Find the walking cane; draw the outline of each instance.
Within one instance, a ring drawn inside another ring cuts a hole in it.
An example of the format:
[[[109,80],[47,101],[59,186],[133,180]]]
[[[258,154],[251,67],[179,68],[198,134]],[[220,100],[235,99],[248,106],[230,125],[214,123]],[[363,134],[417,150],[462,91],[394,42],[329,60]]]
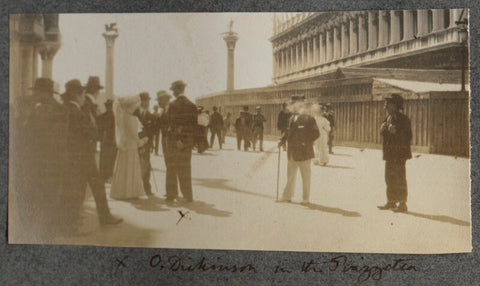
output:
[[[278,159],[277,174],[277,178],[276,195],[276,199],[278,202],[279,190],[279,183],[280,167],[281,151],[281,147],[283,146],[279,146],[278,149]]]

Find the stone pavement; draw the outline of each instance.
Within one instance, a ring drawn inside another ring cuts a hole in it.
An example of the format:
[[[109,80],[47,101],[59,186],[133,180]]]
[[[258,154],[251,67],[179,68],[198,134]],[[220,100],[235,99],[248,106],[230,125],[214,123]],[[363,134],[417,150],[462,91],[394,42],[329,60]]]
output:
[[[99,227],[97,220],[94,201],[91,197],[86,201],[84,215],[83,235],[57,238],[56,243],[140,247],[302,251],[424,253],[447,252],[468,252],[471,248],[469,159],[427,154],[416,154],[407,164],[407,178],[409,190],[409,213],[398,213],[378,210],[376,206],[385,203],[384,163],[379,150],[336,147],[327,167],[312,166],[311,205],[301,206],[301,179],[298,173],[294,203],[275,203],[277,164],[278,155],[275,142],[265,142],[265,153],[237,151],[233,138],[228,138],[223,150],[218,150],[217,146],[201,155],[194,152],[192,163],[193,188],[195,202],[188,204],[182,203],[167,205],[164,199],[164,186],[165,168],[162,156],[151,156],[156,180],[151,182],[153,190],[157,184],[158,190],[154,197],[143,197],[136,200],[120,201],[108,199],[113,213],[124,218],[125,222],[116,226]],[[280,197],[286,181],[286,152],[281,152]],[[181,213],[185,215],[180,221]]]

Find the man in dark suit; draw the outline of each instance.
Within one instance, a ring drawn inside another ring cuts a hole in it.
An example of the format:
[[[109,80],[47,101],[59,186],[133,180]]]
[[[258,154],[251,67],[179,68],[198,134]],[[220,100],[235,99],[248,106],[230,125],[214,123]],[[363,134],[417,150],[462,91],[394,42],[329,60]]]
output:
[[[153,145],[153,141],[154,137],[156,120],[152,113],[149,112],[150,97],[147,92],[143,92],[139,94],[141,101],[140,109],[136,110],[134,114],[138,117],[140,122],[142,126],[142,129],[139,135],[140,140],[141,139],[147,136],[148,140],[146,144],[139,148],[139,155],[141,163],[142,175],[144,187],[145,191],[148,196],[153,195],[150,182],[151,172],[150,151]]]
[[[179,80],[172,83],[171,87],[175,100],[169,104],[167,115],[169,122],[167,137],[167,149],[170,154],[166,177],[167,201],[172,201],[177,198],[178,192],[177,179],[179,182],[181,191],[186,202],[193,202],[191,174],[191,162],[192,150],[194,143],[195,130],[197,123],[197,107],[185,96],[184,92],[186,85],[183,81]]]
[[[85,94],[85,90],[78,79],[70,80],[66,85],[66,95],[63,97],[69,100],[66,104],[69,111],[69,125],[67,138],[68,142],[68,158],[70,166],[67,168],[71,172],[67,177],[67,182],[74,197],[73,209],[81,208],[85,194],[87,183],[90,188],[94,197],[99,218],[100,224],[118,224],[123,220],[111,215],[107,200],[104,180],[100,174],[98,168],[95,158],[96,148],[99,134],[95,117],[93,113],[95,104]],[[92,105],[86,107],[86,104]]]
[[[266,122],[266,118],[261,113],[261,107],[257,105],[256,109],[256,113],[253,117],[253,124],[252,122],[253,130],[253,149],[255,152],[257,139],[260,141],[259,147],[261,152],[263,152],[263,144],[264,122]]]
[[[407,212],[408,210],[406,202],[408,194],[406,176],[406,161],[412,157],[410,145],[411,144],[412,134],[410,121],[407,116],[402,113],[403,107],[403,98],[397,94],[391,94],[385,98],[385,108],[388,114],[381,127],[380,133],[383,138],[383,158],[385,161],[385,179],[387,187],[386,191],[387,197],[387,204],[377,207],[382,210],[386,210],[390,209],[396,212]]]
[[[253,135],[253,115],[249,112],[249,108],[248,106],[244,106],[243,108],[245,121],[246,127],[247,128],[245,132],[245,142],[249,144],[247,144],[247,149],[251,147],[251,142]]]
[[[287,155],[288,159],[287,168],[287,183],[285,187],[281,201],[287,202],[291,202],[294,193],[297,170],[300,169],[300,173],[302,177],[303,195],[303,199],[302,204],[308,204],[310,196],[311,172],[311,159],[314,158],[314,151],[313,142],[319,137],[320,133],[314,118],[306,113],[305,98],[304,96],[292,96],[293,113],[289,121],[289,125],[284,135],[279,143],[279,147],[283,145],[287,142]]]
[[[32,99],[36,102],[26,120],[23,129],[25,140],[22,144],[23,160],[15,163],[21,167],[20,173],[14,173],[13,179],[16,183],[14,188],[19,208],[19,213],[21,221],[22,232],[31,239],[34,237],[38,239],[37,243],[50,243],[59,229],[58,218],[62,216],[63,188],[63,176],[66,166],[65,158],[67,143],[66,138],[68,123],[68,113],[64,106],[54,99],[54,84],[52,80],[47,78],[38,78],[34,83]]]
[[[100,139],[100,160],[99,165],[100,173],[105,180],[112,178],[117,151],[115,133],[115,119],[112,107],[113,107],[113,100],[110,99],[105,102],[106,112],[102,114],[97,117]]]
[[[287,108],[287,103],[283,103],[282,106],[282,110],[279,112],[277,120],[277,129],[281,131],[282,137],[284,136],[289,124],[289,120],[291,115],[290,111]],[[283,149],[286,150],[286,146],[284,144]]]
[[[215,136],[217,136],[219,144],[219,148],[222,149],[222,137],[221,133],[224,125],[223,118],[219,112],[218,113],[218,109],[215,105],[213,108],[213,113],[210,118],[210,129],[211,133],[210,142],[210,148],[213,148],[213,144],[214,142]]]

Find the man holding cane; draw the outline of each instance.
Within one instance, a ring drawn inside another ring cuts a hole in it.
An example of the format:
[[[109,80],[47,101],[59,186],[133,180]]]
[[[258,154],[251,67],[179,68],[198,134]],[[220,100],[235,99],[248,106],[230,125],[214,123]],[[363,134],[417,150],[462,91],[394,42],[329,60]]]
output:
[[[288,142],[287,149],[287,182],[282,197],[281,202],[291,202],[294,192],[297,170],[300,169],[300,173],[302,177],[303,195],[302,204],[309,204],[310,195],[311,173],[311,159],[314,158],[314,152],[313,143],[319,136],[319,130],[314,118],[306,113],[305,96],[292,96],[292,115],[289,121],[288,127],[279,143],[279,148]]]

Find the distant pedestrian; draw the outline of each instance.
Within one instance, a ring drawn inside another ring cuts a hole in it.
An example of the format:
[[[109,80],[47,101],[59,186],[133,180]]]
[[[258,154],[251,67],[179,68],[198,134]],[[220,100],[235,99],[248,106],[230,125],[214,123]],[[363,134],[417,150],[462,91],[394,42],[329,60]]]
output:
[[[223,119],[216,106],[214,106],[213,109],[213,114],[211,115],[210,122],[210,130],[211,134],[210,141],[210,148],[213,148],[213,144],[214,142],[215,136],[217,136],[219,145],[219,148],[222,149],[222,136],[221,134],[223,129],[224,123]]]
[[[202,154],[203,152],[209,148],[209,144],[207,136],[208,132],[208,127],[210,124],[210,118],[207,112],[205,111],[203,106],[198,106],[197,109],[198,114],[197,117],[197,125],[195,131],[195,135],[194,144],[197,149],[198,153]]]
[[[225,144],[225,138],[228,133],[229,132],[232,125],[231,113],[229,111],[224,118],[224,120],[223,118],[224,123],[222,131],[222,143]]]
[[[253,117],[253,150],[255,151],[256,147],[256,143],[258,139],[259,141],[259,148],[262,153],[263,151],[263,144],[264,126],[264,122],[266,122],[266,120],[264,116],[261,112],[261,107],[257,105],[256,109],[256,113]]]
[[[407,116],[402,113],[403,107],[403,98],[397,94],[392,94],[386,97],[385,104],[385,108],[387,112],[387,116],[381,127],[380,133],[383,138],[383,158],[385,161],[385,174],[387,203],[377,208],[384,210],[390,209],[396,212],[407,212],[408,210],[406,202],[408,194],[406,176],[406,160],[412,158],[410,143],[411,145],[412,134],[410,121]]]
[[[310,199],[311,169],[311,159],[314,158],[314,150],[313,146],[314,142],[319,136],[319,131],[314,118],[306,113],[305,96],[292,96],[292,113],[287,130],[279,143],[279,147],[288,142],[287,149],[287,155],[288,159],[287,166],[287,181],[281,201],[290,203],[294,193],[296,177],[299,168],[302,179],[303,193],[302,204],[308,204]]]
[[[287,103],[283,103],[282,106],[282,110],[279,112],[277,120],[277,129],[281,132],[281,136],[283,137],[288,127],[289,121],[291,114],[287,107]],[[283,147],[284,151],[286,150],[286,146],[284,144]]]
[[[249,112],[249,108],[248,106],[244,106],[243,108],[244,114],[246,121],[246,125],[248,129],[248,131],[246,131],[246,135],[248,138],[248,145],[249,149],[252,145],[253,129],[253,115]]]
[[[315,120],[317,125],[320,132],[320,136],[315,142],[315,156],[314,165],[320,165],[324,166],[329,163],[328,146],[329,131],[331,130],[329,121],[326,118],[327,112],[326,107],[318,104],[314,104],[312,108],[313,110]]]
[[[335,136],[336,129],[335,128],[335,123],[334,112],[332,107],[330,103],[327,103],[326,106],[326,117],[330,124],[330,127],[331,129],[329,133],[328,143],[329,153],[331,154],[335,153],[333,151],[333,143]]]
[[[250,136],[249,138],[250,130],[250,125],[248,121],[248,117],[245,111],[241,110],[240,115],[236,120],[235,123],[235,127],[237,142],[237,150],[241,150],[241,145],[243,140],[243,145],[244,151],[248,151],[250,144]]]

